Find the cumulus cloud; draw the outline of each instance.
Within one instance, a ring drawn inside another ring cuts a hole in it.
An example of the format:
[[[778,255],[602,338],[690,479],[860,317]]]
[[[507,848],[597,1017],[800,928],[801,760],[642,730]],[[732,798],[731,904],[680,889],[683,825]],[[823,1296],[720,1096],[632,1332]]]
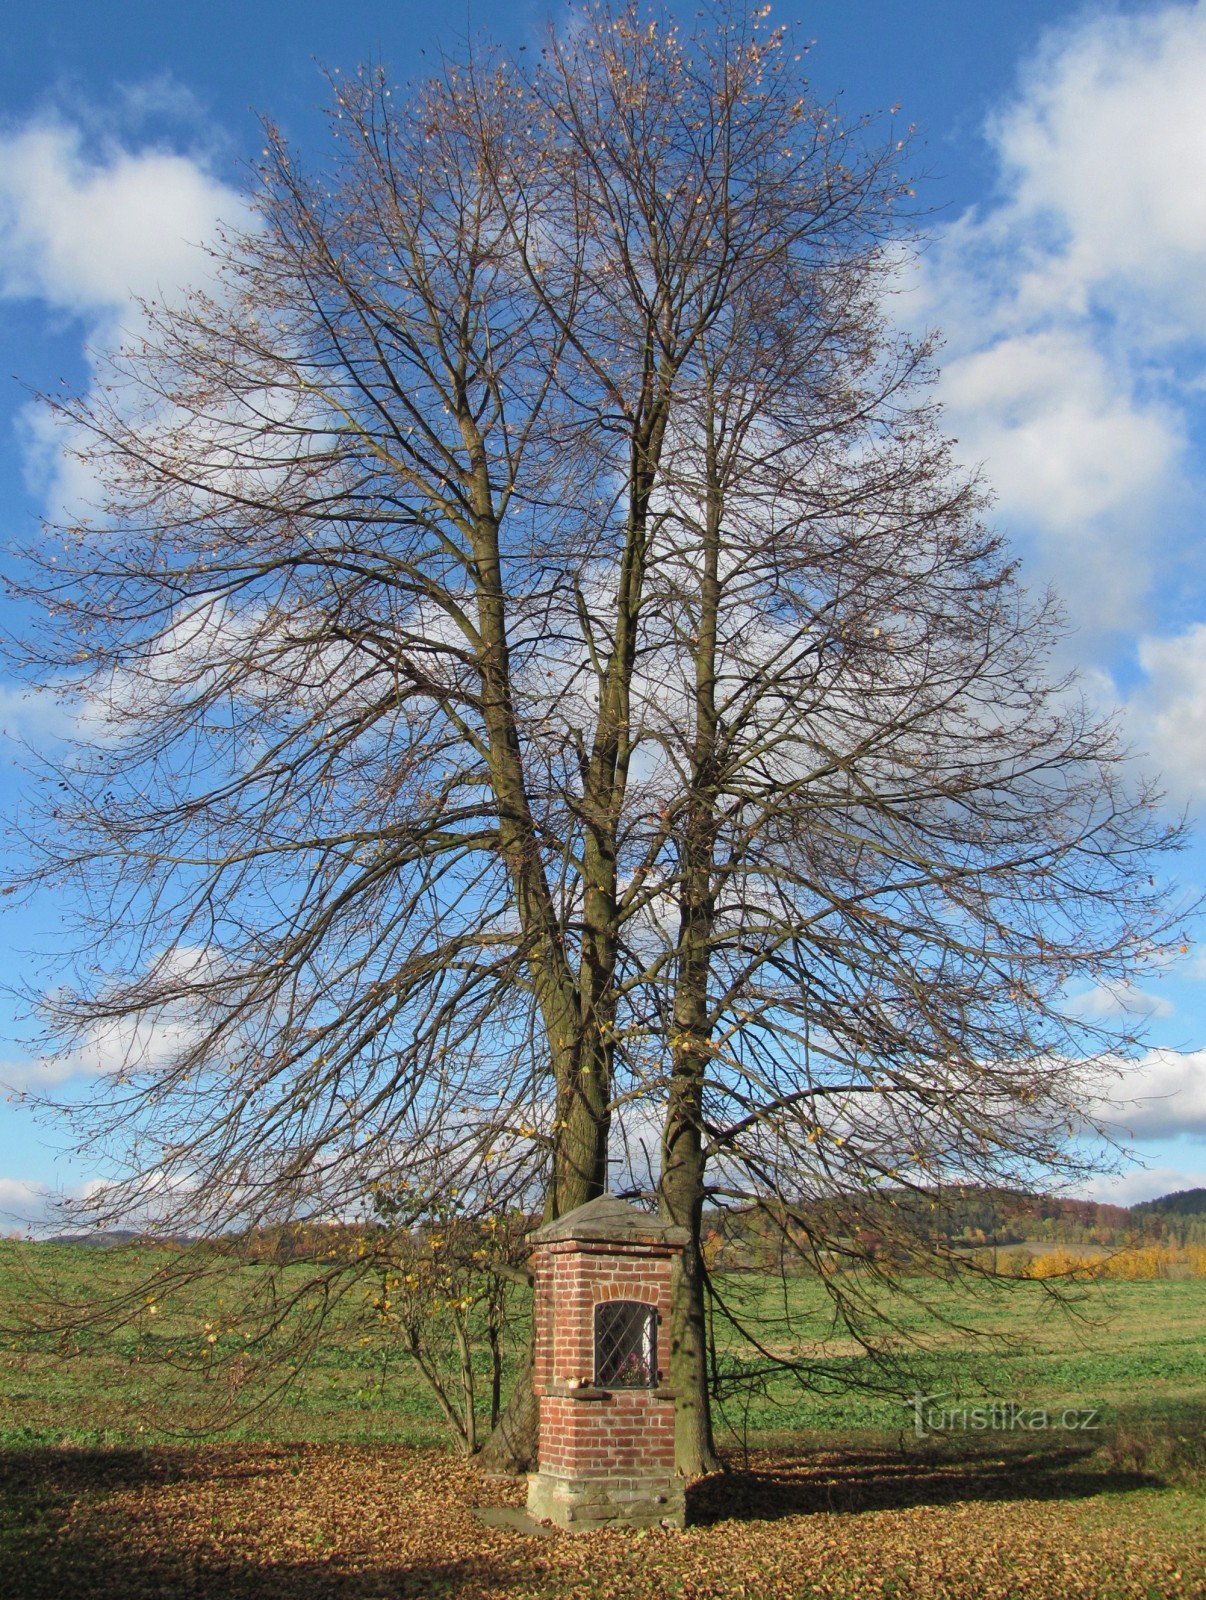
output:
[[[33,1180],[0,1176],[0,1234],[46,1234],[72,1227],[81,1215],[79,1208],[86,1207],[90,1196],[102,1188],[98,1179],[66,1187],[57,1187]]]
[[[995,118],[989,130],[1001,158],[1013,220],[1047,227],[1046,250],[1038,251],[1018,290],[1021,304],[1079,309],[1093,295],[1117,309],[1141,312],[1145,340],[1160,330],[1169,338],[1201,338],[1206,307],[1206,128],[1199,113],[1206,72],[1206,6],[1174,4],[1123,14],[1094,15],[1047,39],[1024,73],[1021,95]]]
[[[245,209],[239,197],[191,156],[155,147],[133,150],[114,145],[98,150],[86,150],[81,128],[57,121],[38,121],[0,138],[0,292],[9,298],[35,298],[58,310],[85,316],[124,309],[134,297],[173,296],[194,283],[205,270],[205,258],[197,246],[212,237],[219,218],[238,220]]]
[[[1167,1018],[1174,1014],[1175,1008],[1168,999],[1140,989],[1129,983],[1101,984],[1072,1000],[1073,1008],[1081,1015],[1094,1018],[1155,1017]]]
[[[0,1176],[0,1237],[24,1235],[51,1237],[56,1235],[82,1233],[113,1227],[138,1228],[152,1226],[162,1210],[162,1198],[170,1194],[167,1183],[149,1184],[142,1203],[132,1203],[127,1212],[114,1214],[105,1209],[111,1190],[105,1180],[98,1178],[53,1185],[29,1179]]]
[[[1092,15],[1046,34],[1009,101],[985,129],[999,166],[997,194],[940,231],[917,276],[914,313],[945,328],[949,346],[941,391],[965,460],[984,464],[1006,527],[1030,538],[1043,568],[1069,597],[1081,628],[1106,631],[1134,627],[1169,549],[1170,523],[1195,489],[1188,464],[1189,411],[1197,402],[1206,305],[1206,132],[1200,116],[1201,85],[1206,81],[1206,4],[1173,4],[1128,15]]]
[[[1206,1136],[1206,1050],[1183,1052],[1159,1048],[1150,1050],[1136,1062],[1123,1064],[1118,1074],[1107,1082],[1091,1108],[1095,1118],[1122,1139],[1158,1139],[1185,1135]]]
[[[161,142],[133,142],[94,114],[71,119],[44,112],[23,125],[0,132],[0,297],[40,303],[47,311],[81,320],[88,354],[95,359],[141,329],[140,300],[172,301],[212,279],[212,262],[202,246],[212,243],[222,223],[242,228],[251,220],[244,199],[216,175],[205,150],[172,148]],[[94,487],[86,464],[70,456],[70,441],[48,414],[29,406],[17,418],[28,484],[56,517],[77,514],[91,505]],[[124,121],[182,109],[182,90],[158,79],[150,85],[123,91]]]
[[[70,1054],[0,1061],[0,1087],[14,1095],[43,1095],[69,1081],[123,1074],[145,1074],[166,1066],[197,1041],[202,1030],[186,990],[190,982],[202,983],[225,964],[220,953],[195,946],[177,946],[161,955],[153,967],[153,977],[170,991],[176,986],[181,994],[136,1015],[123,1016],[95,1024]]]
[[[112,108],[76,107],[73,120],[49,111],[0,132],[0,297],[37,303],[52,315],[78,318],[89,359],[95,361],[141,329],[140,300],[176,301],[194,287],[212,285],[213,262],[202,247],[213,241],[221,224],[245,228],[251,219],[244,199],[215,173],[209,145],[197,139],[198,107],[188,91],[171,79],[158,78],[119,90]],[[27,486],[51,517],[65,520],[88,515],[97,499],[95,478],[86,453],[77,453],[71,431],[46,410],[30,404],[15,420]],[[76,710],[52,692],[34,696],[11,685],[0,685],[0,726],[10,737],[36,745],[69,733]],[[138,133],[149,120],[166,118],[188,129],[187,149],[148,139]],[[24,1083],[35,1069],[27,1066],[18,1075]]]
[[[43,746],[46,742],[68,737],[76,729],[79,712],[68,697],[51,685],[36,689],[0,682],[0,736],[36,747]]]
[[[54,1212],[54,1195],[43,1185],[29,1180],[0,1177],[0,1231],[22,1230],[46,1223]]]
[[[97,481],[87,453],[86,441],[78,430],[50,411],[36,404],[27,404],[20,409],[15,419],[15,428],[21,452],[23,480],[28,491],[42,503],[49,514],[64,521],[86,517],[95,508]]]
[[[0,1087],[14,1094],[42,1095],[67,1082],[127,1072],[145,1072],[167,1064],[196,1038],[196,1028],[185,1019],[170,1016],[117,1022],[95,1029],[81,1048],[70,1056],[0,1061]]]
[[[1173,1193],[1206,1186],[1206,1166],[1193,1170],[1161,1165],[1132,1167],[1121,1173],[1100,1176],[1088,1186],[1085,1197],[1093,1200],[1124,1206],[1128,1206]]]
[[[1206,797],[1206,623],[1199,623],[1179,634],[1161,637],[1147,634],[1138,641],[1137,655],[1143,678],[1126,703],[1128,728],[1135,745],[1149,754],[1163,777],[1171,798],[1178,803],[1192,803]]]
[[[1010,505],[1075,539],[1086,535],[1100,515],[1150,492],[1165,477],[1180,447],[1181,421],[1160,406],[1137,407],[1118,374],[1084,336],[1066,328],[1011,336],[952,361],[944,372],[944,394],[950,407],[967,419],[963,443],[991,455],[993,487]]]

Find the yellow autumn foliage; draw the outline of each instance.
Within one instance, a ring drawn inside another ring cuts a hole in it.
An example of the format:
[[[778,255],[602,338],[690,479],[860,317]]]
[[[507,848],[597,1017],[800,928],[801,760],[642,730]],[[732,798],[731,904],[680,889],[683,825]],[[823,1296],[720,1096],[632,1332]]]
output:
[[[1038,1280],[1062,1277],[1077,1279],[1102,1279],[1116,1281],[1143,1281],[1171,1277],[1206,1277],[1206,1247],[1196,1246],[1180,1249],[1164,1246],[1151,1245],[1129,1247],[1108,1255],[1088,1255],[1061,1247],[1033,1256],[1017,1253],[1015,1270],[1018,1276]]]

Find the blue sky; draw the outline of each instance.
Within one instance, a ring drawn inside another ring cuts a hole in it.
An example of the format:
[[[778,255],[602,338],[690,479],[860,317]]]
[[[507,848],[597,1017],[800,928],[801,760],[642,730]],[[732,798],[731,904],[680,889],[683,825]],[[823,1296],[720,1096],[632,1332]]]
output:
[[[996,521],[1015,543],[1035,584],[1053,582],[1064,596],[1072,630],[1064,651],[1098,701],[1118,707],[1133,743],[1165,777],[1171,806],[1206,812],[1206,118],[1206,4],[1071,4],[1050,0],[979,6],[958,0],[823,0],[774,9],[809,42],[815,92],[841,96],[847,116],[899,105],[898,121],[915,124],[919,199],[930,215],[925,253],[903,265],[893,314],[906,324],[945,329],[941,394],[963,457],[982,464],[997,493]],[[371,57],[404,82],[478,30],[521,45],[564,11],[533,0],[436,6],[425,0],[218,0],[166,7],[161,0],[46,0],[7,13],[0,49],[0,515],[4,545],[28,541],[39,517],[87,496],[86,472],[61,460],[28,390],[91,382],[90,358],[132,325],[131,295],[178,291],[204,270],[196,244],[241,214],[240,188],[261,144],[257,116],[269,115],[302,150],[322,154],[322,63],[347,70]],[[1077,1002],[1097,1016],[1123,1009],[1150,1017],[1152,1050],[1114,1091],[1140,1161],[1093,1192],[1126,1202],[1206,1182],[1206,949],[1192,944],[1183,960],[1124,993],[1086,992]],[[13,1099],[0,1105],[0,1231],[42,1211],[45,1190],[77,1188],[97,1175],[86,1159],[61,1154],[62,1134]],[[11,809],[18,784],[15,743],[52,737],[55,711],[0,678],[0,804]],[[7,979],[37,978],[36,951],[66,907],[0,919]],[[0,996],[0,1079],[18,1088],[40,1083],[23,1024]],[[1206,837],[1179,864],[1187,896],[1206,885]]]

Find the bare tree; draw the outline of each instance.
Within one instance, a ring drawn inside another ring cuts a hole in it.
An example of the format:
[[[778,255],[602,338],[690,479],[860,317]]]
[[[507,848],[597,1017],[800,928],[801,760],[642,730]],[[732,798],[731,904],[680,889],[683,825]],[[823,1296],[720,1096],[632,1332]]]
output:
[[[623,861],[635,732],[632,699],[662,456],[680,392],[697,384],[702,339],[738,286],[781,252],[826,255],[883,213],[886,172],[877,158],[855,162],[823,113],[763,78],[769,41],[760,21],[701,41],[695,65],[676,35],[630,11],[600,12],[526,78],[496,56],[453,68],[402,107],[379,74],[335,84],[333,169],[311,181],[270,131],[256,230],[220,249],[217,288],[182,305],[147,308],[148,336],[119,355],[94,393],[57,408],[103,486],[103,514],[31,552],[45,613],[27,657],[81,712],[73,748],[50,768],[49,804],[25,833],[36,860],[25,881],[74,897],[77,970],[41,999],[51,1039],[64,1056],[116,1065],[74,1117],[125,1174],[88,1202],[97,1221],[136,1214],[177,1230],[354,1214],[369,1188],[420,1161],[460,1187],[541,1202],[552,1217],[601,1191],[617,1076],[640,953],[624,936],[665,838],[641,839],[642,862]],[[516,1441],[532,1422],[520,1396]]]
[[[958,1182],[997,1184],[1072,1176],[1084,1166],[1069,1139],[1092,1067],[1134,1042],[1077,1014],[1068,985],[1130,975],[1178,934],[1152,855],[1178,844],[1107,722],[1093,716],[1047,663],[1060,626],[1053,602],[1029,599],[984,519],[985,493],[954,466],[929,394],[931,345],[898,336],[884,320],[895,260],[893,152],[869,154],[863,135],[803,96],[785,32],[763,25],[704,26],[689,37],[630,12],[600,16],[568,48],[554,43],[524,93],[550,118],[561,190],[572,210],[561,227],[620,281],[595,349],[612,351],[616,318],[642,311],[670,389],[641,527],[633,670],[625,674],[626,803],[607,857],[622,946],[610,967],[625,1046],[611,1059],[612,1104],[664,1108],[660,1202],[695,1238],[679,1276],[672,1347],[682,1471],[714,1466],[707,1407],[704,1275],[698,1244],[703,1199],[762,1204],[812,1259],[863,1230],[894,1240],[912,1261],[927,1235],[901,1194]],[[633,414],[626,390],[606,388],[596,428]],[[858,1285],[834,1286],[842,1315],[859,1321]]]
[[[984,519],[985,494],[953,465],[927,390],[929,349],[893,335],[881,316],[892,263],[873,253],[802,276],[788,258],[757,276],[701,342],[701,384],[678,412],[643,642],[650,737],[658,741],[671,838],[650,932],[661,934],[666,966],[649,959],[666,1080],[659,1194],[668,1215],[694,1229],[675,1305],[680,1468],[689,1473],[713,1467],[706,1355],[706,1271],[697,1245],[703,1204],[763,1208],[796,1258],[818,1267],[836,1251],[866,1263],[860,1232],[884,1245],[878,1275],[826,1279],[845,1324],[865,1334],[886,1268],[934,1257],[930,1209],[945,1186],[1032,1187],[1086,1174],[1084,1108],[1102,1071],[1136,1042],[1125,1025],[1096,1025],[1071,997],[1086,982],[1127,981],[1185,935],[1154,858],[1180,843],[1115,733],[1049,665],[1060,619],[1051,599],[1031,600]],[[774,1366],[783,1343],[747,1321],[742,1331]]]
[[[553,575],[541,545],[549,504],[578,510],[563,492],[576,421],[555,380],[566,337],[541,306],[487,177],[490,142],[505,141],[517,113],[500,76],[465,114],[453,80],[438,84],[397,115],[379,78],[336,89],[335,129],[343,150],[328,181],[309,183],[270,134],[257,231],[224,247],[218,289],[181,306],[148,309],[149,337],[115,359],[107,384],[61,411],[106,487],[102,524],[64,530],[42,581],[49,627],[32,651],[81,705],[79,738],[53,778],[52,833],[30,832],[36,884],[68,887],[79,909],[79,974],[43,1001],[52,1036],[68,1056],[116,1055],[118,1067],[81,1116],[81,1139],[105,1148],[126,1174],[89,1200],[95,1219],[153,1215],[164,1229],[254,1227],[295,1215],[353,1217],[372,1188],[424,1165],[447,1185],[564,1210],[598,1191],[603,1128],[591,1082],[598,1032],[582,1013],[560,800],[530,768],[528,722],[541,716],[541,621]]]
[[[101,515],[30,552],[44,623],[27,642],[30,670],[78,706],[77,739],[49,771],[46,806],[26,826],[29,886],[71,896],[77,963],[41,1000],[56,1049],[107,1063],[78,1135],[125,1173],[90,1202],[97,1219],[143,1213],[176,1230],[359,1215],[375,1186],[434,1172],[465,1204],[538,1206],[552,1218],[603,1190],[613,1117],[666,1113],[661,1204],[698,1231],[704,1189],[784,1205],[856,1184],[860,1205],[879,1207],[911,1153],[916,1174],[987,1170],[1004,1151],[1039,1156],[1071,1039],[1058,984],[1086,969],[1127,970],[1158,945],[1161,911],[1144,889],[1153,813],[1122,793],[1115,747],[1043,674],[1047,612],[1029,609],[979,518],[978,493],[954,474],[922,392],[927,351],[888,337],[877,311],[895,231],[897,149],[811,101],[783,35],[760,13],[680,32],[634,6],[588,12],[529,69],[481,52],[402,102],[378,73],[333,82],[335,158],[309,179],[270,130],[255,230],[220,247],[216,288],[183,305],[149,308],[146,340],[122,352],[95,393],[56,408],[105,488]],[[674,1337],[684,1471],[711,1464],[703,1360],[704,1277],[697,1248],[681,1274]],[[492,1448],[498,1462],[531,1458],[533,1409],[522,1382]],[[381,1264],[354,1258],[338,1269],[362,1280]]]

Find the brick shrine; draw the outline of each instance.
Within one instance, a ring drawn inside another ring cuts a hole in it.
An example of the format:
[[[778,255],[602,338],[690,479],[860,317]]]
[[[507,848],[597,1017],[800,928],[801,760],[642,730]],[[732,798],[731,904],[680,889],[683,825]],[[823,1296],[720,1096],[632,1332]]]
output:
[[[599,1526],[642,1527],[685,1523],[684,1481],[675,1474],[675,1395],[662,1378],[669,1354],[671,1275],[676,1259],[687,1242],[687,1232],[606,1193],[529,1235],[534,1279],[534,1386],[539,1410],[538,1471],[529,1477],[528,1510],[532,1516],[578,1532]]]

